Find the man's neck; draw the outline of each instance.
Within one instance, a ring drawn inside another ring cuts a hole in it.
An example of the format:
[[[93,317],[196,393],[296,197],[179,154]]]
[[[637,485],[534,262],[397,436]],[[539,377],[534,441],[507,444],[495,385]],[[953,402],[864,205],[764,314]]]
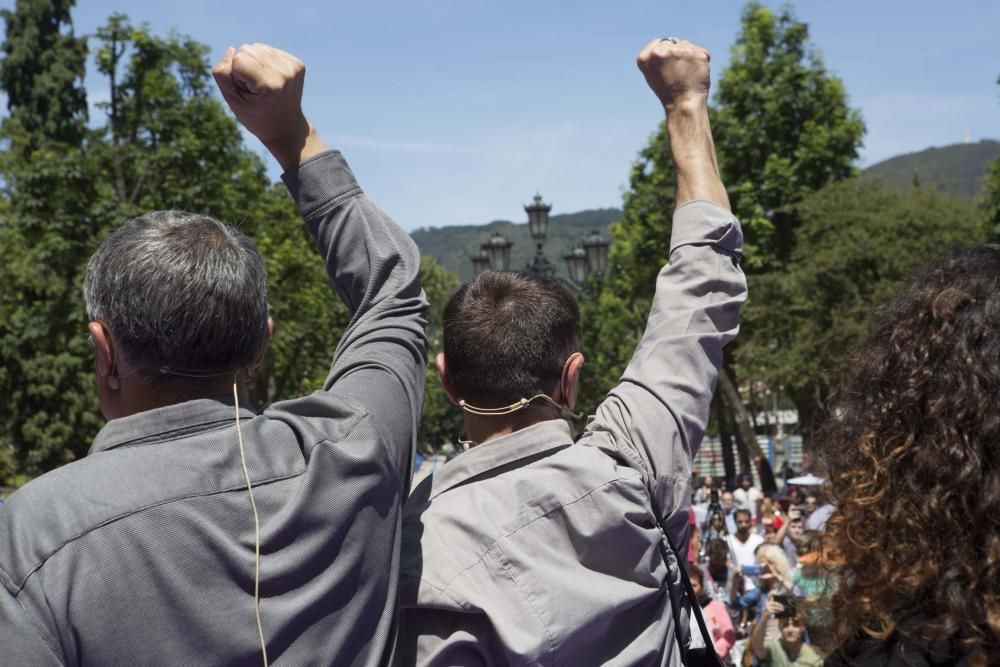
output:
[[[129,387],[127,392],[123,390],[122,416],[128,416],[193,400],[233,396],[233,383],[232,376],[205,384],[170,387],[152,387],[148,385],[140,385]],[[242,379],[237,382],[239,400],[241,405],[249,405],[246,383]]]
[[[744,535],[740,536],[742,535],[738,532],[733,535],[739,542],[745,544],[748,540],[751,534],[752,533],[748,532]]]
[[[534,404],[524,409],[508,415],[496,416],[485,416],[468,413],[464,414],[465,430],[465,436],[472,446],[480,445],[542,422],[559,418],[554,407],[546,404]]]

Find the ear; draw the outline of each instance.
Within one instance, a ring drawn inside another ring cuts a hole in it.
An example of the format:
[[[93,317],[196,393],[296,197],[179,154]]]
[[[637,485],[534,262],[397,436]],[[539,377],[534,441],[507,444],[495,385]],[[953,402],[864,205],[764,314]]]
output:
[[[255,368],[259,367],[264,360],[269,342],[273,335],[274,325],[273,319],[268,315],[266,326],[265,339],[258,355],[255,359],[252,367]]]
[[[557,401],[561,400],[564,405],[571,411],[574,409],[578,394],[579,381],[585,359],[581,352],[575,352],[565,361],[560,382],[560,391],[561,397],[554,397]]]
[[[88,323],[88,332],[91,338],[95,352],[96,369],[99,376],[103,378],[107,378],[113,374],[115,370],[115,356],[114,343],[110,333],[102,322],[96,321],[92,321]]]
[[[438,353],[435,360],[438,373],[442,384],[452,404],[458,405],[459,398],[447,370],[446,360],[443,353]]]

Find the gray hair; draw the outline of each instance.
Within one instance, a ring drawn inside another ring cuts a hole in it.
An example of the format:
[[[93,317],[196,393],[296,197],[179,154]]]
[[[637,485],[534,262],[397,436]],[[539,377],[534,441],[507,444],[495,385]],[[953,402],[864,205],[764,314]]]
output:
[[[102,243],[88,263],[83,289],[88,319],[105,322],[122,354],[148,377],[166,379],[184,375],[213,376],[251,366],[266,343],[268,310],[264,262],[251,241],[239,231],[208,216],[172,210],[152,212],[127,221]]]

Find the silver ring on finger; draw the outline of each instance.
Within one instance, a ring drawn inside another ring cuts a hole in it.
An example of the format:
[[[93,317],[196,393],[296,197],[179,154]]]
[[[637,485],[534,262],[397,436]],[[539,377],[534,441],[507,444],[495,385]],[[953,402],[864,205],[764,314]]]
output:
[[[677,44],[678,42],[677,38],[672,36],[668,37],[664,37],[660,39],[661,43],[663,41],[668,41],[672,43],[673,44]]]

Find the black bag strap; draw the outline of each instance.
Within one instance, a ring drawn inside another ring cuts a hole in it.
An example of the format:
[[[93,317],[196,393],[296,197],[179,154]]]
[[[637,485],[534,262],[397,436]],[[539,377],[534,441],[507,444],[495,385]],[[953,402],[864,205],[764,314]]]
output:
[[[704,641],[705,651],[704,659],[699,661],[703,664],[724,665],[715,650],[714,643],[706,625],[700,605],[694,594],[685,564],[681,563],[678,556],[680,552],[675,547],[665,527],[661,521],[657,521],[663,538],[660,545],[664,560],[669,572],[671,560],[675,562],[689,603],[691,613],[695,618]],[[671,587],[668,582],[667,588],[676,624],[679,619],[682,608],[682,602],[675,599]],[[691,665],[689,646],[683,641],[677,641],[681,652],[682,662],[686,665]]]

